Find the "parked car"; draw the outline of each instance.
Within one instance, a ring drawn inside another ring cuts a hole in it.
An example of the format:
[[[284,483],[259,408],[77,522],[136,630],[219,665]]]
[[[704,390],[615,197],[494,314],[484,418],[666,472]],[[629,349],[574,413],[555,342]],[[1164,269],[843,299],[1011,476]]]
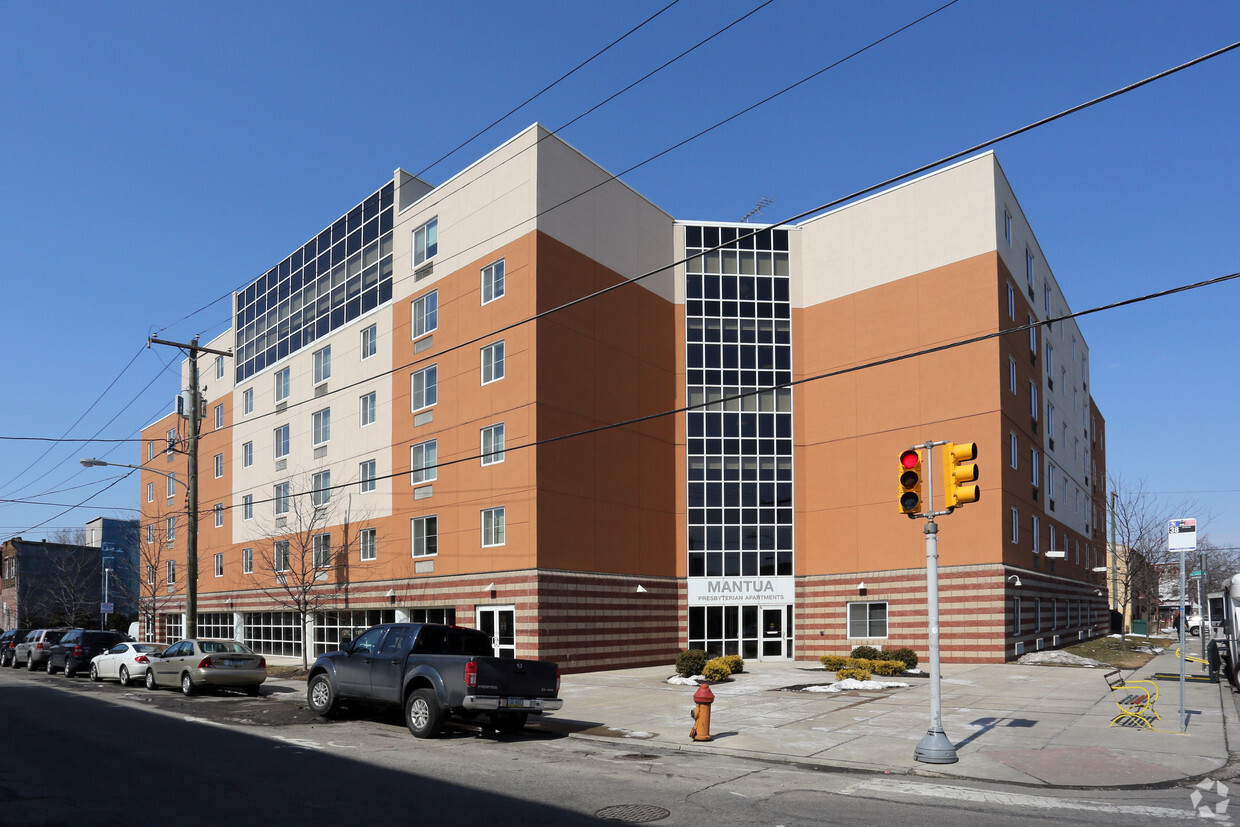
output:
[[[193,695],[203,687],[231,687],[244,689],[249,695],[256,696],[267,676],[265,658],[238,642],[229,640],[203,640],[187,639],[175,643],[160,655],[148,655],[150,662],[144,678],[147,689],[153,690],[163,686],[179,686],[184,695]]]
[[[69,630],[65,628],[37,629],[29,632],[24,640],[14,648],[15,665],[24,664],[28,670],[33,671],[43,667],[46,662],[50,647],[59,641],[62,636]]]
[[[1199,614],[1190,614],[1187,618],[1187,627],[1186,627],[1188,634],[1195,636],[1199,635],[1201,630],[1202,616]]]
[[[13,629],[5,632],[0,637],[0,666],[5,666],[16,667],[16,662],[14,652],[16,645],[23,640],[30,630],[28,629]]]
[[[90,663],[89,677],[93,681],[100,681],[106,679],[118,679],[122,686],[129,686],[136,680],[142,680],[150,665],[150,656],[162,654],[167,648],[166,644],[143,642],[127,642],[118,643],[106,652],[95,656]]]
[[[125,640],[126,636],[121,632],[102,630],[88,630],[77,628],[66,632],[57,643],[50,647],[46,663],[46,672],[51,675],[62,668],[66,677],[73,677],[88,665],[93,658]]]

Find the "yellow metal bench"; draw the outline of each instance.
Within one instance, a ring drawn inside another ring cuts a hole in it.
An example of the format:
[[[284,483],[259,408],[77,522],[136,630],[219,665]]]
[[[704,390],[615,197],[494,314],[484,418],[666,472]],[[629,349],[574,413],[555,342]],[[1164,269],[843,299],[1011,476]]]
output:
[[[1125,680],[1119,669],[1103,675],[1120,712],[1111,721],[1111,726],[1128,723],[1153,730],[1153,721],[1162,719],[1152,706],[1158,700],[1158,686],[1155,682],[1139,680]]]

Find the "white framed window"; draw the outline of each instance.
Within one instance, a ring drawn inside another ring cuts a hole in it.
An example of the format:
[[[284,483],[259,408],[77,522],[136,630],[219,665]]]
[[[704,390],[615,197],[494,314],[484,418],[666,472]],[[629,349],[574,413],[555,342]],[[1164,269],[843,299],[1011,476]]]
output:
[[[1010,211],[1005,206],[1004,213],[1004,234],[1005,240],[1010,247],[1013,241],[1012,234],[1012,216]]]
[[[1048,530],[1049,534],[1048,539],[1048,551],[1052,551],[1057,550],[1056,544],[1057,536],[1056,528],[1054,523],[1048,523]],[[1065,563],[1066,561],[1066,555],[1065,557]]]
[[[1026,252],[1026,273],[1028,286],[1032,288],[1034,283],[1035,258],[1032,252],[1027,247]]]
[[[286,482],[276,484],[273,488],[274,513],[279,516],[288,514],[290,509],[290,483]]]
[[[1038,388],[1038,384],[1034,381],[1030,381],[1030,411],[1032,418],[1036,420],[1039,416],[1040,408],[1038,400],[1039,393]]]
[[[1007,302],[1009,317],[1012,321],[1015,319],[1015,291],[1010,282],[1007,286]]]
[[[288,399],[291,391],[291,376],[289,366],[281,369],[274,374],[274,398],[276,403],[282,402]]]
[[[1044,309],[1048,319],[1051,315],[1051,291],[1049,285],[1044,284]]]
[[[504,350],[505,344],[503,340],[481,348],[481,367],[482,375],[481,384],[486,384],[504,378]]]
[[[505,544],[505,507],[501,506],[482,510],[481,515],[482,547],[501,546]]]
[[[435,405],[437,401],[437,365],[432,365],[411,374],[411,411],[417,411]]]
[[[214,553],[213,570],[214,577],[223,577],[223,553],[221,552]]]
[[[1032,518],[1032,551],[1034,555],[1040,555],[1040,518],[1035,514]]]
[[[155,498],[154,491],[155,487],[153,482],[148,482],[146,489],[147,498],[147,502],[153,502]]]
[[[329,345],[314,352],[313,357],[313,383],[317,385],[327,381],[331,375],[331,346]]]
[[[1039,450],[1035,449],[1031,449],[1031,481],[1033,486],[1038,486],[1041,466]]]
[[[165,478],[165,495],[168,500],[170,500],[174,498],[176,494],[176,473],[171,471]]]
[[[1029,339],[1030,349],[1036,357],[1037,349],[1037,329],[1035,325],[1035,320],[1033,316],[1029,314],[1028,318],[1029,332]]]
[[[166,432],[166,454],[170,459],[174,453],[177,442],[177,431],[174,427]]]
[[[848,603],[848,635],[849,639],[864,638],[888,638],[888,603],[884,601],[857,601]]]
[[[313,564],[315,568],[326,568],[330,566],[331,562],[331,556],[330,533],[315,534],[312,538],[312,546]]]
[[[176,535],[176,516],[167,516],[165,522],[165,538],[170,546],[175,539]]]
[[[213,507],[214,527],[219,528],[223,527],[224,521],[224,514],[223,505],[217,502]]]
[[[287,424],[275,428],[273,434],[274,456],[277,460],[288,456],[289,452],[290,434],[290,426]]]
[[[411,484],[416,485],[437,480],[437,440],[432,439],[412,446],[410,450]]]
[[[1052,370],[1053,372],[1053,359],[1054,355],[1053,351],[1053,347],[1048,340],[1046,344],[1046,362],[1045,366],[1047,375],[1052,381],[1053,379]]]
[[[431,556],[437,554],[437,515],[429,515],[411,519],[412,557]]]
[[[377,559],[377,538],[376,529],[372,528],[362,529],[359,535],[359,541],[360,559],[364,561],[373,561]]]
[[[331,474],[330,470],[323,471],[314,473],[312,477],[312,489],[311,496],[312,502],[315,507],[321,507],[325,506],[330,502],[331,496]]]
[[[254,393],[253,388],[248,388],[243,391],[242,398],[242,411],[243,415],[248,415],[252,413],[254,408]]]
[[[253,495],[247,494],[242,497],[243,509],[243,520],[253,520]]]
[[[149,440],[147,444],[147,460],[149,461],[154,459],[156,453],[155,442],[154,440]]]
[[[223,476],[223,453],[216,453],[213,458],[213,470],[214,478],[218,479]]]
[[[372,459],[360,462],[359,469],[360,491],[364,493],[376,491],[376,461]]]
[[[505,295],[505,259],[501,259],[481,269],[481,289],[482,295],[481,304],[485,305]]]
[[[417,267],[437,254],[438,219],[435,217],[414,230],[412,239],[413,259],[413,266]]]
[[[377,325],[373,324],[361,330],[360,355],[360,359],[365,360],[377,354]]]
[[[224,377],[224,363],[223,356],[217,355],[215,359],[215,379],[221,379]]]
[[[437,329],[437,290],[433,290],[411,302],[411,338],[416,339]]]
[[[1034,630],[1036,632],[1041,631],[1043,627],[1042,606],[1042,602],[1041,598],[1034,598],[1034,603],[1035,615],[1034,619],[1035,623]]]
[[[153,543],[155,540],[155,523],[149,523],[146,527],[146,543]]]
[[[1055,495],[1055,468],[1048,458],[1046,473],[1047,487],[1047,497],[1053,499]]]
[[[219,404],[214,407],[214,426],[217,430],[222,428],[224,424],[224,408],[223,404]]]
[[[1014,394],[1017,392],[1017,371],[1015,359],[1013,357],[1009,357],[1009,391]]]
[[[360,425],[363,427],[373,424],[376,420],[376,392],[373,391],[360,397],[359,401],[360,413]]]
[[[251,467],[253,464],[253,445],[252,441],[247,441],[242,445],[243,461],[243,467]]]
[[[1015,469],[1018,468],[1018,455],[1019,447],[1017,434],[1014,432],[1010,432],[1009,447],[1010,466]]]
[[[1048,401],[1046,413],[1046,423],[1047,433],[1053,440],[1054,435],[1053,431],[1054,427],[1054,405]]]
[[[253,574],[253,547],[242,548],[242,570],[244,574]]]
[[[1020,542],[1019,515],[1019,509],[1013,506],[1010,510],[1010,542],[1016,544]]]
[[[278,573],[289,571],[289,542],[286,540],[278,540],[273,543],[273,568]]]
[[[166,562],[165,566],[166,572],[166,583],[170,585],[176,583],[176,561],[172,560]]]
[[[498,423],[481,429],[481,465],[497,464],[504,462],[505,435],[504,428],[504,423]]]
[[[156,582],[157,574],[155,565],[146,565],[146,581],[148,585],[154,585]]]
[[[326,408],[312,413],[312,444],[316,446],[326,444],[330,439],[331,421],[330,408]]]

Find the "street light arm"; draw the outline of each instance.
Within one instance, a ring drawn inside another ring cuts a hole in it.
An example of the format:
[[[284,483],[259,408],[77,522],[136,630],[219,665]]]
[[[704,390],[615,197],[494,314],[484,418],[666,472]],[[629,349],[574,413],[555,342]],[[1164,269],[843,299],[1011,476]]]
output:
[[[180,483],[188,488],[188,482],[177,477],[174,473],[162,471],[153,468],[137,465],[110,462],[95,458],[82,458],[79,463],[85,467],[101,467],[105,466],[116,467],[122,467],[159,474]]]

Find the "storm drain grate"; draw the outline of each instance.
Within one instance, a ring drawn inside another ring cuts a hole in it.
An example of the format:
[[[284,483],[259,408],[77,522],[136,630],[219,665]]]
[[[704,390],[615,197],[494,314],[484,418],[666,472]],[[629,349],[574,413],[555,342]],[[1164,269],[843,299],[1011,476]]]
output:
[[[595,816],[602,819],[630,823],[645,823],[664,819],[670,815],[670,811],[660,807],[649,805],[626,804],[606,807],[595,812]]]

